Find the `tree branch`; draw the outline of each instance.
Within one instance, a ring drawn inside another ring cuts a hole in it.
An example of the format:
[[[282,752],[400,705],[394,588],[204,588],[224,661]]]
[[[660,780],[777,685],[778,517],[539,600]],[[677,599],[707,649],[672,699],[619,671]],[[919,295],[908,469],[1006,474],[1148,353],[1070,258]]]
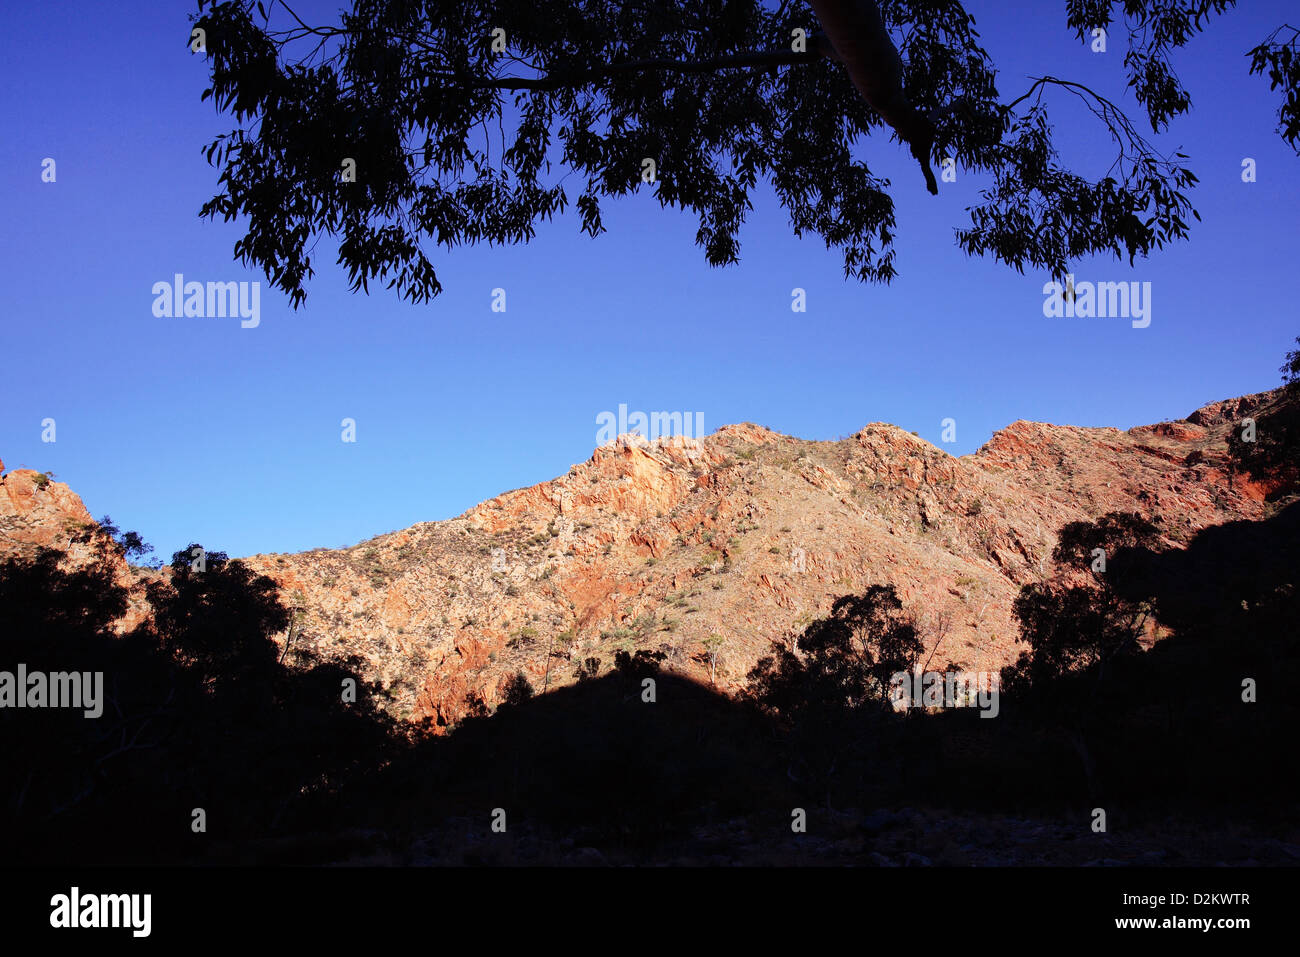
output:
[[[907,145],[922,167],[929,193],[938,194],[938,188],[930,163],[930,152],[935,136],[934,123],[911,103],[903,87],[903,64],[899,53],[891,38],[876,0],[809,0],[837,58],[844,63],[853,84],[861,96]]]

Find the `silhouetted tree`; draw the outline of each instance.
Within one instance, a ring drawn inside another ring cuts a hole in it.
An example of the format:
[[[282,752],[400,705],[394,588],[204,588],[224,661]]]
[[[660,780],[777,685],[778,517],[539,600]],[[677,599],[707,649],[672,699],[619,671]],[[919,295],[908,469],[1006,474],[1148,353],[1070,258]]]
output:
[[[97,523],[86,526],[79,537],[83,541],[96,538],[104,544],[113,546],[124,559],[142,558],[153,552],[153,547],[144,541],[136,531],[123,531],[112,521],[111,516],[106,515]],[[151,567],[157,568],[159,563],[151,563]]]
[[[490,711],[481,694],[477,692],[472,691],[466,694],[464,717],[468,719],[486,718],[490,715]]]
[[[1251,413],[1249,426],[1245,421],[1236,422],[1228,434],[1228,449],[1233,467],[1270,486],[1271,498],[1283,498],[1300,491],[1300,348],[1288,353],[1280,370],[1283,374],[1284,388],[1281,395]]]
[[[791,777],[796,779],[795,766],[801,767],[808,778],[824,787],[828,805],[831,801],[831,788],[847,754],[863,749],[863,722],[890,715],[890,680],[895,673],[913,670],[924,649],[911,616],[905,613],[893,586],[873,585],[860,595],[840,597],[833,603],[830,616],[811,623],[795,641],[773,641],[773,654],[760,659],[750,672],[744,697],[767,713],[779,716],[790,730]]]
[[[1018,639],[1031,647],[1002,673],[1001,689],[1051,722],[1064,727],[1081,760],[1090,791],[1097,790],[1095,765],[1088,742],[1088,730],[1099,709],[1098,692],[1114,661],[1141,652],[1141,641],[1153,619],[1151,602],[1131,597],[1150,594],[1149,552],[1160,546],[1159,528],[1136,513],[1111,512],[1094,522],[1071,522],[1062,528],[1053,555],[1055,574],[1049,581],[1024,585],[1012,608],[1022,630]]]
[[[1288,352],[1283,364],[1280,368],[1289,391],[1295,391],[1300,390],[1300,348]],[[1300,337],[1296,337],[1296,343],[1300,346]],[[1300,67],[1300,58],[1297,58],[1297,67]]]
[[[1278,28],[1263,42],[1250,51],[1252,74],[1268,75],[1271,90],[1282,90],[1282,100],[1278,110],[1278,134],[1300,154],[1300,29],[1284,24]]]
[[[29,674],[42,673],[51,684],[57,675],[75,675],[85,704],[97,695],[94,714],[81,707],[1,708],[0,713],[0,752],[5,755],[6,773],[0,777],[0,820],[10,852],[20,861],[30,853],[58,854],[84,843],[130,847],[127,831],[147,814],[152,798],[138,790],[156,771],[171,735],[178,703],[185,693],[177,669],[144,638],[117,634],[117,624],[128,609],[129,592],[117,579],[119,547],[112,537],[93,526],[83,534],[98,546],[88,561],[70,562],[62,552],[44,548],[31,557],[6,557],[0,564],[0,670],[16,677],[20,666]]]
[[[895,673],[913,670],[924,649],[911,616],[905,613],[892,585],[873,585],[860,595],[840,597],[833,603],[830,616],[811,623],[793,645],[782,641],[774,642],[775,655],[761,659],[749,675],[752,697],[769,709],[789,716],[811,707],[850,710],[866,706],[889,708],[890,680]]]
[[[190,809],[203,806],[218,818],[223,842],[241,843],[282,831],[288,819],[296,830],[340,812],[346,802],[345,782],[381,763],[408,743],[378,707],[374,688],[356,677],[357,660],[308,661],[309,667],[286,668],[280,665],[272,635],[288,621],[270,580],[215,552],[193,567],[193,547],[176,555],[170,568],[133,596],[118,580],[121,559],[137,540],[107,521],[81,529],[78,538],[93,545],[89,560],[48,549],[0,563],[0,672],[102,674],[101,715],[87,718],[80,708],[0,708],[0,749],[18,773],[0,778],[0,827],[17,860],[34,854],[61,860],[172,860],[213,849],[212,842],[196,840],[188,829]],[[121,634],[124,612],[142,597],[148,601],[144,623]],[[345,680],[356,681],[361,691],[355,702],[345,703],[340,692]]]
[[[965,252],[1065,276],[1071,262],[1096,253],[1133,258],[1188,235],[1190,171],[1149,144],[1120,107],[1083,84],[1045,74],[1012,99],[999,96],[995,68],[963,3],[916,0],[797,0],[772,7],[753,0],[708,0],[702,3],[491,2],[411,3],[400,0],[355,0],[335,24],[307,23],[285,2],[201,0],[195,27],[203,31],[212,84],[203,94],[241,125],[210,144],[207,158],[221,169],[221,192],[202,207],[203,216],[248,223],[234,252],[301,304],[319,235],[333,235],[354,290],[378,279],[413,301],[428,300],[442,289],[423,244],[512,243],[531,241],[537,223],[575,205],[585,233],[603,232],[601,200],[648,187],[663,204],[698,216],[697,242],[712,265],[738,261],[738,234],[760,177],[769,180],[798,234],[814,233],[842,252],[845,273],[861,280],[888,281],[894,276],[895,211],[889,183],[860,158],[859,139],[879,131],[899,139],[919,162],[929,192],[938,192],[932,164],[945,157],[992,178],[956,239]],[[1112,31],[1136,99],[1154,132],[1191,107],[1170,58],[1233,0],[1128,0],[1121,9],[1107,0],[1067,0],[1065,23],[1078,40],[1091,43],[1096,29]],[[1083,102],[1116,152],[1108,174],[1092,179],[1059,164],[1047,101],[1055,96]],[[1295,38],[1284,28],[1253,49],[1251,67],[1282,89],[1281,135],[1296,145]],[[574,173],[580,190],[572,196],[563,184]]]
[[[599,673],[601,662],[599,658],[592,656],[580,661],[575,667],[574,676],[580,682],[594,679]]]
[[[1004,673],[1004,687],[1029,689],[1036,683],[1050,684],[1066,674],[1096,667],[1096,681],[1104,680],[1107,663],[1119,656],[1135,653],[1151,617],[1151,605],[1123,596],[1148,593],[1141,580],[1148,572],[1143,551],[1159,547],[1160,533],[1156,525],[1134,513],[1112,512],[1093,522],[1071,522],[1062,528],[1052,556],[1056,574],[1046,582],[1024,585],[1012,608],[1021,625],[1020,640],[1030,645],[1030,650],[1022,653],[1015,667]],[[1122,595],[1116,584],[1122,581],[1126,587]]]
[[[624,650],[616,651],[615,656],[615,669],[621,675],[632,678],[640,678],[653,675],[659,672],[661,664],[667,657],[665,652],[640,649],[633,654]]]
[[[502,694],[502,707],[516,707],[524,704],[534,696],[534,688],[522,672],[517,672],[506,681]]]
[[[278,669],[278,649],[271,636],[287,629],[290,611],[280,602],[276,583],[222,552],[205,552],[199,544],[193,544],[173,555],[169,575],[148,585],[149,600],[154,609],[152,628],[161,644],[183,665],[201,673],[217,693],[235,693],[251,705],[255,700],[262,706],[270,705],[270,683]]]

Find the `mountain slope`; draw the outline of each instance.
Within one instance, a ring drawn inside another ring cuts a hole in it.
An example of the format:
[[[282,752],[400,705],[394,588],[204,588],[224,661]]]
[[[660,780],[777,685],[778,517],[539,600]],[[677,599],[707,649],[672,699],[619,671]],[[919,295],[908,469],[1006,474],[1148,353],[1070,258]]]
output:
[[[878,583],[891,583],[918,618],[932,665],[994,671],[1017,654],[1011,604],[1020,586],[1047,573],[1058,527],[1119,509],[1158,518],[1174,545],[1210,524],[1263,516],[1268,488],[1229,471],[1225,439],[1240,417],[1279,401],[1275,391],[1216,403],[1182,420],[1131,429],[1083,428],[1018,421],[995,434],[976,454],[956,458],[897,427],[876,423],[838,442],[804,441],[749,424],[726,426],[704,440],[646,442],[624,435],[557,479],[500,495],[451,520],[419,524],[348,548],[246,559],[280,584],[286,601],[298,608],[292,650],[360,656],[367,674],[382,684],[396,714],[448,724],[463,716],[471,693],[494,705],[511,675],[522,671],[537,689],[572,683],[579,663],[596,657],[607,670],[617,650],[661,650],[668,666],[734,690],[771,642],[826,613],[835,597]],[[704,641],[719,635],[717,659],[711,659]]]

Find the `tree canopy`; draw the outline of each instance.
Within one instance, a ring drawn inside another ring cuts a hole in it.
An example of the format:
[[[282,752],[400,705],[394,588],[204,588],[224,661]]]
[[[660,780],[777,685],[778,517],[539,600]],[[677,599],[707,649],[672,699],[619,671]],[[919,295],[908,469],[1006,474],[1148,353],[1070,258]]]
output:
[[[1135,259],[1187,235],[1194,177],[1182,153],[1161,154],[1119,105],[1078,82],[1044,74],[1005,96],[971,15],[958,0],[701,0],[697,2],[357,0],[332,24],[309,24],[284,0],[201,0],[189,43],[207,57],[211,82],[204,94],[239,125],[207,146],[207,159],[220,169],[219,190],[200,215],[247,224],[234,253],[301,305],[319,238],[333,236],[354,292],[377,280],[417,303],[442,291],[430,247],[528,242],[540,223],[575,206],[583,232],[602,233],[602,202],[641,189],[699,219],[696,241],[714,266],[739,261],[739,232],[761,179],[772,186],[797,235],[815,235],[842,255],[845,276],[884,283],[894,278],[895,207],[890,185],[855,149],[864,139],[889,135],[907,145],[932,193],[938,191],[933,168],[948,159],[988,181],[955,238],[964,252],[1064,276],[1071,262],[1095,253]],[[1174,68],[1173,55],[1235,0],[1066,0],[1067,28],[1087,43],[1099,29],[1123,35],[1126,79],[1150,129],[1158,133],[1192,104]],[[1249,53],[1249,69],[1280,89],[1279,134],[1300,151],[1300,69],[1296,28],[1281,26]],[[1049,107],[1082,100],[1114,147],[1115,163],[1099,178],[1073,170],[1057,153]]]

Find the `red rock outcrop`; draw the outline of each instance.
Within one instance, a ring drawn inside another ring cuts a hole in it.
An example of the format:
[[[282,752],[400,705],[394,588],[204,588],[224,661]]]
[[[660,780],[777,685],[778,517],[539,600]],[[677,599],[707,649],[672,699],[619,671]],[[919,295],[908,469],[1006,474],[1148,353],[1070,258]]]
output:
[[[0,555],[32,556],[41,548],[55,548],[65,553],[64,567],[74,567],[98,559],[98,552],[89,541],[83,540],[85,531],[97,525],[79,496],[65,484],[51,479],[47,474],[29,469],[16,469],[0,476]],[[143,574],[120,557],[111,557],[117,582],[132,591],[127,615],[118,625],[120,631],[134,627],[147,613],[143,596],[137,587]],[[0,474],[5,467],[0,460]]]

